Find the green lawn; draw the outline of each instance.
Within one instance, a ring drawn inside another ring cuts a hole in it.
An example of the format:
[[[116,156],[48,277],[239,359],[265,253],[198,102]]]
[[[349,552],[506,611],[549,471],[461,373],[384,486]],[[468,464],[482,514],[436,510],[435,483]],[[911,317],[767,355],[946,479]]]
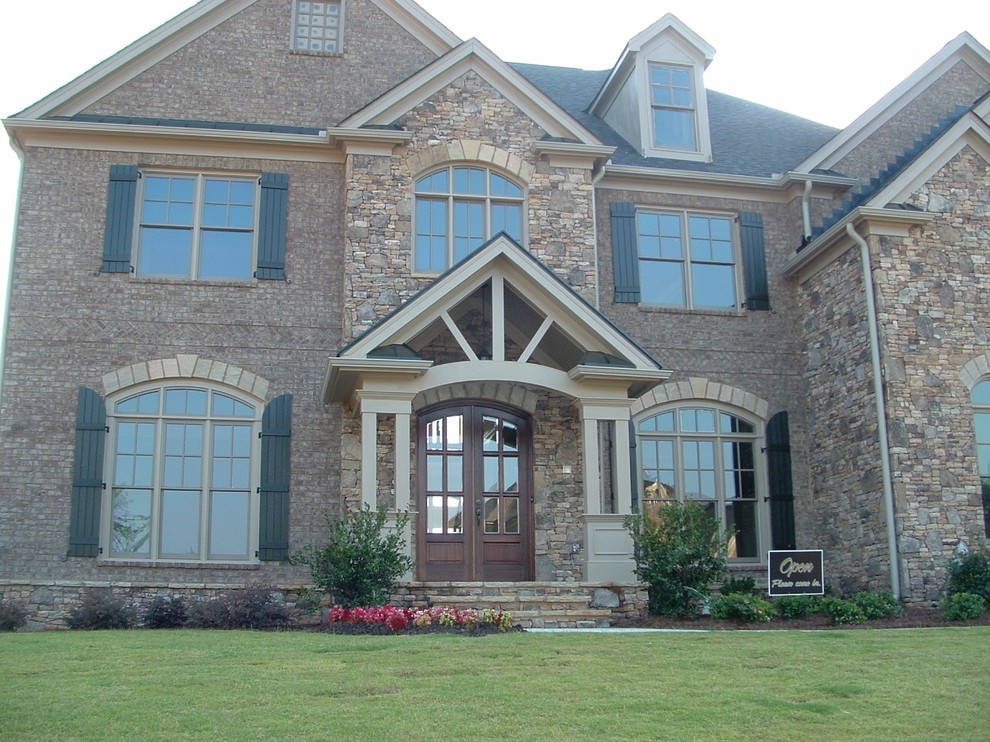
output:
[[[271,633],[200,631],[51,632],[39,634],[0,634],[0,740],[170,740],[193,739],[278,740],[638,740],[642,739],[705,740],[986,740],[990,732],[990,627],[948,629],[664,634],[509,634],[475,638],[447,635],[356,637],[295,632]]]

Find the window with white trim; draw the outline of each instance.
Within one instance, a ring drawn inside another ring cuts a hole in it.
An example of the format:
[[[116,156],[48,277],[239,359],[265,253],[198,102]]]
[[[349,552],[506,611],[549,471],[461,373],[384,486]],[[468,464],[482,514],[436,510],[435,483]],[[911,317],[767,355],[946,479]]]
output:
[[[985,534],[990,538],[990,379],[979,382],[972,390],[971,398],[974,409],[974,422],[978,462],[981,485]]]
[[[762,556],[763,486],[758,456],[758,436],[757,424],[718,407],[687,404],[641,419],[637,424],[639,463],[643,488],[641,492],[641,511],[646,512],[672,501],[697,503],[720,523],[721,532],[731,534],[729,556],[733,560],[760,560]]]
[[[523,215],[525,203],[523,188],[505,176],[487,168],[467,166],[450,166],[432,172],[418,179],[415,184],[416,216],[414,258],[415,272],[439,273],[467,257],[493,236],[503,232],[521,244],[523,240]]]
[[[138,275],[187,278],[206,280],[248,280],[254,273],[259,190],[258,177],[232,177],[217,175],[143,172],[141,177],[140,204],[135,271]]]
[[[693,81],[694,72],[691,68],[655,63],[649,63],[649,74],[652,138],[654,147],[660,149],[674,149],[692,152],[698,149],[696,129],[696,106]]]
[[[258,444],[259,412],[257,404],[225,390],[201,386],[164,386],[145,389],[112,403],[110,422],[112,447],[108,461],[109,498],[104,553],[111,558],[154,560],[235,561],[250,560],[256,549]]]
[[[641,297],[641,303],[690,308],[732,308],[738,306],[737,287],[737,250],[735,246],[733,218],[729,216],[673,211],[638,211],[636,215]]]
[[[341,0],[326,2],[312,2],[301,0],[295,0],[292,27],[293,31],[292,50],[321,53],[338,53],[342,51],[343,7]]]

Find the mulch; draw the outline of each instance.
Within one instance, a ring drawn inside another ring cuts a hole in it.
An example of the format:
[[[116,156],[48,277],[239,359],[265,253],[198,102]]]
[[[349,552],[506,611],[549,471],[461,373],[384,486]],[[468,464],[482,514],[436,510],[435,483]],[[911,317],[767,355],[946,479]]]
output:
[[[720,620],[709,617],[681,619],[659,616],[648,616],[640,618],[629,618],[613,621],[614,628],[651,628],[693,630],[761,630],[772,629],[811,630],[834,629],[878,629],[977,626],[990,625],[990,612],[985,613],[980,618],[968,621],[950,621],[945,618],[940,608],[923,605],[907,605],[900,614],[883,619],[867,621],[861,623],[837,625],[827,615],[815,614],[798,619],[782,620],[778,619],[768,623],[747,623],[730,620]]]

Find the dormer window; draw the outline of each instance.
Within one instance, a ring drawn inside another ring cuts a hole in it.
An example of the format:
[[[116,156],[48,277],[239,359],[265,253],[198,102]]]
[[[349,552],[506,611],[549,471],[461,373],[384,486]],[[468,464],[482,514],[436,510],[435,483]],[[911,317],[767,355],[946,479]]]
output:
[[[631,40],[588,111],[605,121],[644,157],[708,163],[712,161],[712,148],[703,73],[714,56],[714,49],[673,15],[669,14]]]
[[[697,151],[695,117],[695,104],[691,70],[687,68],[660,64],[649,64],[649,70],[653,141],[654,148]]]

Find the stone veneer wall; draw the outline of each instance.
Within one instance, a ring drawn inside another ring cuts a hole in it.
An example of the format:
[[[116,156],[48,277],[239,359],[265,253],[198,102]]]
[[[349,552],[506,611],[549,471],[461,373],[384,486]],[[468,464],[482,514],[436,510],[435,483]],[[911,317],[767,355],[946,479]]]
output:
[[[84,113],[316,127],[332,127],[437,58],[370,0],[345,0],[344,47],[342,54],[315,54],[290,51],[292,2],[288,0],[260,0],[190,43],[86,109]],[[248,96],[235,91],[252,91]]]
[[[526,193],[528,212],[524,212],[527,248],[570,286],[593,302],[596,282],[590,170],[551,167],[533,152],[533,146],[545,135],[519,109],[474,72],[466,73],[397,122],[414,135],[410,144],[397,148],[392,156],[349,155],[347,165],[347,256],[345,294],[345,336],[356,337],[434,280],[436,276],[413,273],[413,181],[433,169],[457,162],[491,167],[520,182]]]
[[[824,550],[827,576],[831,585],[842,593],[888,588],[888,557],[869,338],[861,268],[858,249],[849,250],[800,287],[807,347],[806,368],[809,396],[810,465],[816,545]]]
[[[909,238],[882,238],[875,253],[880,323],[883,327],[888,409],[899,526],[899,546],[906,592],[919,599],[938,599],[944,587],[946,563],[961,541],[971,547],[984,542],[983,512],[969,387],[961,377],[964,367],[990,350],[990,305],[986,294],[990,285],[990,163],[967,146],[912,197],[911,204],[937,215],[934,221],[912,231]]]

